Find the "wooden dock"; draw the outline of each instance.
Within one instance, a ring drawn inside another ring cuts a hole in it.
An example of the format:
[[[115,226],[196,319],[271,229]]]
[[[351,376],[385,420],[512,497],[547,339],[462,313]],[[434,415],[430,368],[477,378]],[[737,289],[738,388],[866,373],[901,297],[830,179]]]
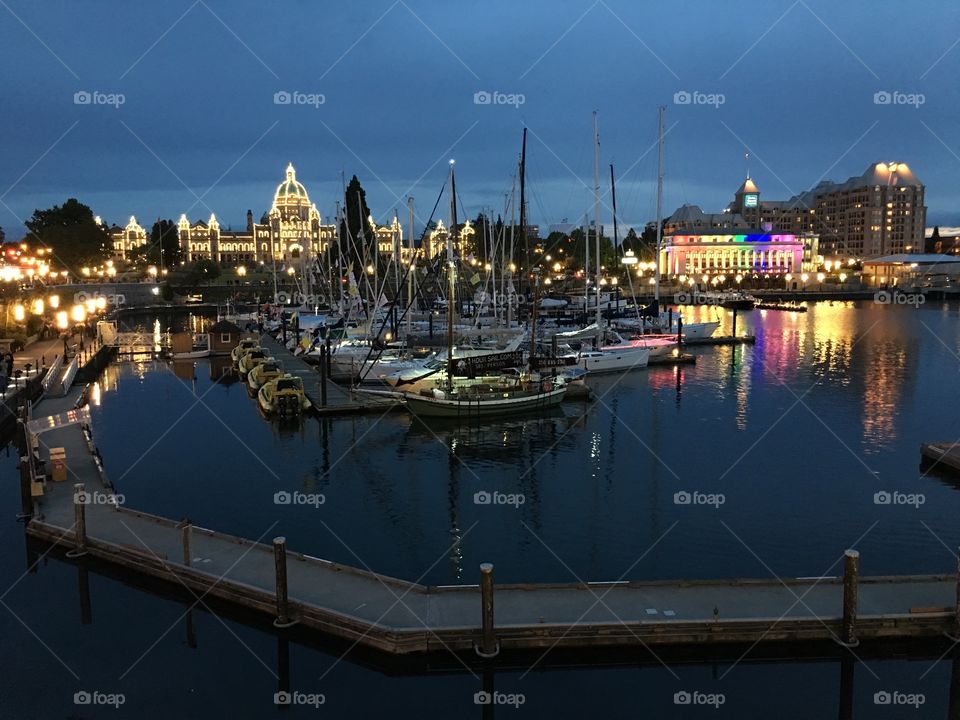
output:
[[[264,334],[260,339],[260,345],[283,364],[284,371],[301,378],[305,393],[312,403],[314,412],[321,415],[355,414],[373,412],[382,412],[402,408],[402,404],[394,398],[387,396],[358,393],[337,384],[328,378],[323,378],[318,368],[309,364],[300,357],[295,356],[279,342],[269,335]]]
[[[960,443],[954,442],[943,442],[941,443],[929,443],[921,445],[921,451],[922,461],[929,467],[960,473]]]
[[[43,481],[42,493],[26,494],[33,514],[25,529],[28,535],[53,546],[163,583],[169,583],[273,622],[278,627],[297,626],[292,632],[311,631],[376,652],[402,655],[450,651],[489,656],[505,651],[652,648],[702,654],[710,647],[791,644],[880,642],[958,637],[957,575],[860,578],[858,553],[847,551],[843,577],[803,579],[572,583],[568,584],[493,584],[493,566],[481,565],[477,585],[424,586],[287,550],[283,538],[272,538],[272,545],[178,522],[124,507],[100,467],[93,437],[81,424],[58,425],[49,419],[36,423],[42,459],[52,446],[65,450],[70,477],[64,482]],[[21,466],[22,483],[28,486],[38,473],[28,454]],[[53,412],[63,412],[63,402],[45,401]]]
[[[650,357],[648,361],[648,366],[671,366],[685,364],[695,364],[697,356],[686,353],[682,353],[677,355],[672,354],[660,357]]]

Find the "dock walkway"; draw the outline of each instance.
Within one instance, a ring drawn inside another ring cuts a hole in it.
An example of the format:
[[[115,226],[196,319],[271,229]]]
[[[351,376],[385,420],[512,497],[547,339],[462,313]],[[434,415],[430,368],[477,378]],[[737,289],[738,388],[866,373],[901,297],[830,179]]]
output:
[[[843,632],[844,583],[840,578],[785,580],[737,580],[495,585],[495,636],[502,649],[664,646],[696,648],[708,644],[750,644],[755,642],[839,640]],[[273,619],[279,608],[275,547],[269,545],[161,518],[110,502],[118,499],[95,459],[92,437],[77,423],[40,433],[41,457],[47,457],[50,446],[65,448],[70,476],[66,482],[47,482],[26,530],[32,536],[70,549],[76,545],[74,483],[82,483],[95,502],[84,505],[87,553],[95,558],[141,574],[190,588],[199,598],[208,595]],[[481,591],[477,585],[423,586],[293,552],[285,553],[289,616],[303,627],[391,654],[423,653],[440,650],[469,651],[481,640]],[[955,631],[957,578],[953,576],[860,577],[856,622],[857,639],[932,638]],[[38,407],[49,413],[63,411],[67,399],[42,402]]]
[[[318,370],[290,352],[279,342],[269,335],[265,334],[260,338],[260,345],[283,364],[284,371],[301,378],[306,395],[310,400],[316,413],[322,415],[347,414],[371,412],[385,412],[391,409],[402,407],[398,401],[389,397],[356,393],[322,377]],[[326,384],[326,404],[322,403],[324,395],[322,385]]]

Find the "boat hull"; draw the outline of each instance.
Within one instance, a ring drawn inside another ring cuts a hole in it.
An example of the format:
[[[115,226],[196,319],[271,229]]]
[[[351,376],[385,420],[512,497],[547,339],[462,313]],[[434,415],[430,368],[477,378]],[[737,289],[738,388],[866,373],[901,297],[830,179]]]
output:
[[[647,368],[651,351],[647,348],[637,348],[623,351],[605,351],[601,356],[591,353],[579,358],[578,365],[592,374],[632,371]]]
[[[411,393],[404,394],[408,409],[415,415],[429,417],[464,418],[500,416],[534,412],[556,406],[563,400],[567,390],[565,385],[550,391],[521,397],[490,400],[434,398]]]

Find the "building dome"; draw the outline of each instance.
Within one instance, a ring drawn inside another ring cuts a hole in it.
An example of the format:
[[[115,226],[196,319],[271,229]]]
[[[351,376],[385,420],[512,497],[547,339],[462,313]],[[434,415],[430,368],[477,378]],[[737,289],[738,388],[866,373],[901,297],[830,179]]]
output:
[[[310,201],[306,190],[302,183],[298,182],[295,175],[295,170],[291,162],[287,167],[285,180],[278,187],[275,195],[274,206],[278,207],[291,206],[310,206]]]

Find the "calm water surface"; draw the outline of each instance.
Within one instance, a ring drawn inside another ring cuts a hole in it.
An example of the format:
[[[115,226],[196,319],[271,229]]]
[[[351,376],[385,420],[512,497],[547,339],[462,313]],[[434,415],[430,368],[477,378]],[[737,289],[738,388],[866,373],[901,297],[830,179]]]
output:
[[[738,330],[757,335],[755,346],[697,348],[697,364],[591,380],[598,399],[590,405],[568,403],[554,416],[465,427],[421,422],[402,413],[319,421],[283,428],[264,420],[242,384],[215,384],[208,360],[184,368],[153,362],[120,364],[101,378],[94,393],[93,428],[109,475],[131,507],[258,539],[283,534],[295,550],[423,583],[475,583],[480,562],[494,562],[499,582],[835,575],[844,549],[857,546],[865,574],[951,572],[956,568],[950,549],[960,545],[958,485],[919,470],[919,443],[960,438],[960,315],[956,306],[929,303],[919,309],[848,303],[814,305],[807,314],[752,311],[738,317]],[[193,613],[197,647],[187,641],[183,605],[90,573],[93,623],[81,624],[76,568],[51,559],[25,578],[23,528],[12,520],[18,505],[14,457],[3,463],[2,587],[10,587],[0,611],[4,673],[0,683],[2,717],[270,717],[278,653],[276,637],[201,611]],[[497,689],[526,695],[523,708],[496,708],[507,717],[697,717],[836,717],[839,699],[839,663],[751,664],[748,660],[736,666],[684,666],[497,673]],[[482,684],[468,673],[398,679],[330,653],[293,645],[289,650],[293,687],[326,695],[324,708],[289,712],[334,717],[484,716],[472,697]],[[926,704],[909,717],[945,716],[950,666],[929,661],[876,661],[855,668],[856,717],[900,717],[903,710],[874,706],[872,693],[885,689],[925,693]],[[128,703],[118,711],[73,706],[71,693],[82,688],[125,693]],[[672,693],[685,689],[725,694],[721,709],[675,707]],[[320,506],[276,504],[276,492],[323,494]],[[486,491],[524,500],[520,505],[476,504],[475,495]],[[875,503],[876,493],[916,494],[918,506]],[[713,497],[715,505],[677,504],[678,492]],[[700,307],[686,320],[707,319],[714,311]]]

